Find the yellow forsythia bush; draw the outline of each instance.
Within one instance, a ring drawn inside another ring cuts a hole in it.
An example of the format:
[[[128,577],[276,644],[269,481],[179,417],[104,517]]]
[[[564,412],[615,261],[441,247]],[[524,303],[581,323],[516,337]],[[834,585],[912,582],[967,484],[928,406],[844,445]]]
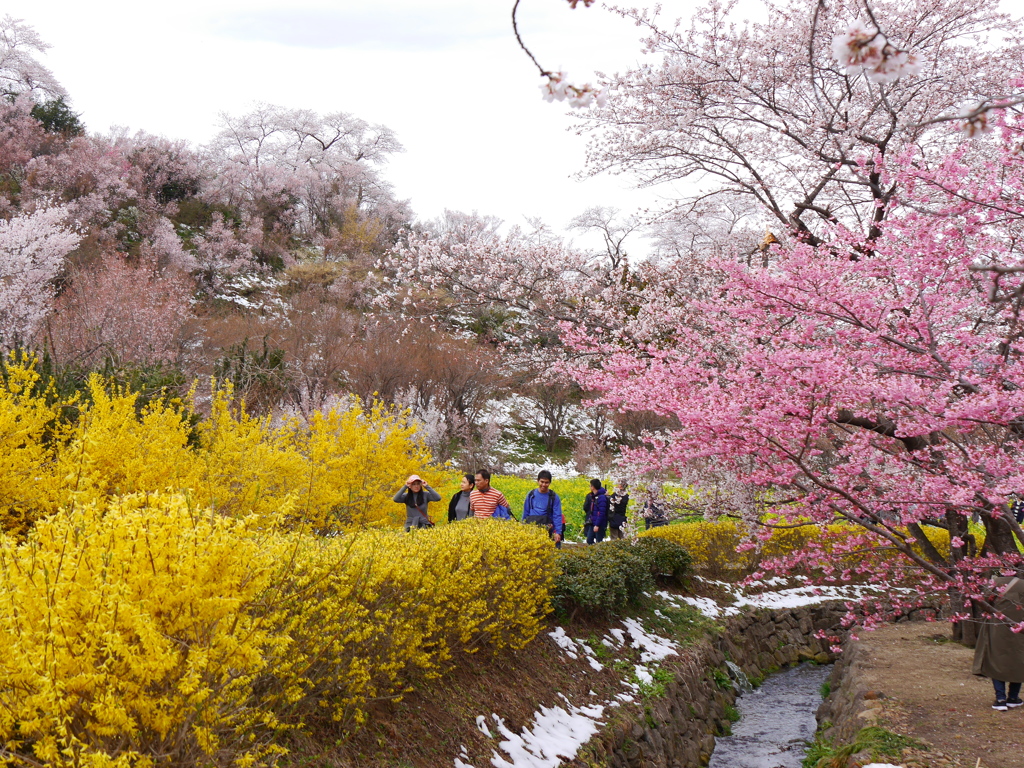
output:
[[[108,767],[268,764],[283,752],[282,735],[329,718],[350,729],[364,720],[368,700],[398,697],[420,678],[440,674],[456,655],[482,648],[522,647],[535,636],[548,602],[554,548],[534,526],[472,521],[411,535],[371,529],[329,537],[266,528],[258,518],[233,519],[195,507],[183,494],[139,494],[118,498],[106,505],[83,504],[41,520],[23,541],[0,536],[0,736],[7,751],[46,765]]]
[[[739,526],[735,520],[724,519],[715,521],[704,521],[653,528],[640,535],[666,538],[685,547],[692,557],[694,570],[708,577],[727,580],[745,577],[756,570],[764,560],[783,557],[799,551],[813,541],[820,543],[828,552],[838,542],[848,536],[863,533],[863,529],[850,525],[834,524],[824,527],[811,525],[794,528],[775,528],[769,539],[759,542],[756,548],[737,551],[741,543],[749,538],[750,533]],[[948,557],[950,548],[948,531],[924,525],[925,534],[943,556]],[[852,566],[855,556],[850,555],[845,558]],[[871,557],[871,553],[865,552],[862,557]],[[920,553],[920,547],[915,544],[914,549]]]
[[[50,509],[55,485],[54,463],[66,429],[59,425],[60,408],[54,397],[35,393],[40,377],[32,366],[18,365],[5,370],[0,393],[0,529],[22,534],[31,526],[42,511]]]
[[[155,400],[139,410],[136,393],[120,390],[96,374],[89,379],[87,396],[76,403],[77,418],[69,425],[57,417],[66,403],[32,392],[39,379],[32,362],[10,360],[4,365],[0,393],[0,528],[21,535],[38,519],[68,506],[99,504],[127,493],[176,491],[187,493],[197,506],[233,516],[257,515],[270,524],[282,523],[282,510],[289,509],[288,523],[323,532],[346,526],[398,526],[404,521],[405,509],[391,499],[409,473],[432,478],[431,457],[405,412],[377,404],[366,410],[355,400],[326,413],[315,413],[307,420],[253,416],[234,400],[229,386],[214,392],[210,416],[193,427],[194,414],[189,403]]]

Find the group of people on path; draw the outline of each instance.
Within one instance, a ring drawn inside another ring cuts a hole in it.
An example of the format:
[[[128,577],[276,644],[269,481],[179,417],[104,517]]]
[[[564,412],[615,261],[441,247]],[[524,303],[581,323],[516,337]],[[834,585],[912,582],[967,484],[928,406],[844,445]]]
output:
[[[599,478],[590,480],[590,491],[585,498],[583,531],[587,545],[601,542],[608,534],[613,539],[623,539],[622,527],[627,523],[627,510],[630,499],[626,483],[619,482],[614,493],[610,495]],[[503,493],[490,485],[491,473],[481,468],[475,475],[467,473],[461,478],[460,489],[450,499],[448,507],[448,521],[453,522],[472,517],[479,519],[513,519],[511,505]],[[529,492],[524,501],[521,522],[545,526],[556,545],[560,547],[565,536],[566,520],[560,496],[551,488],[552,474],[542,469],[537,476],[537,487]],[[394,502],[406,504],[405,531],[434,525],[428,511],[429,503],[442,501],[441,495],[417,475],[411,475],[394,497]],[[667,517],[651,496],[647,494],[642,513],[646,528],[667,524]]]
[[[1009,623],[1024,622],[1024,579],[1008,574],[995,579],[996,598],[995,607],[1007,618],[982,622],[975,650],[973,673],[992,679],[995,695],[994,709],[1003,711],[1024,706],[1020,696],[1024,672],[1024,633],[1014,633]],[[587,545],[602,542],[610,530],[611,539],[622,539],[630,495],[625,482],[618,483],[615,492],[609,495],[599,479],[593,479],[584,502],[584,532]],[[510,505],[504,494],[490,485],[491,472],[482,469],[474,475],[466,473],[461,480],[460,489],[449,499],[448,522],[471,518],[512,518]],[[560,497],[551,487],[552,477],[550,472],[543,470],[537,475],[537,488],[527,493],[520,522],[544,526],[559,548],[565,536],[565,518]],[[427,505],[443,500],[440,494],[416,475],[411,475],[393,500],[406,505],[405,530],[433,526]],[[646,528],[667,525],[667,517],[651,496],[647,494],[642,513]]]

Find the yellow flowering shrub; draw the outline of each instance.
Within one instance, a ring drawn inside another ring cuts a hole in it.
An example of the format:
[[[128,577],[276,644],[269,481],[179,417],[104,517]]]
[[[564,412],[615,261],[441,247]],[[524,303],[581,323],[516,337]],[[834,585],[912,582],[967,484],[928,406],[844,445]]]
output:
[[[179,497],[147,500],[141,495],[121,498],[108,507],[84,506],[40,520],[22,545],[5,536],[0,542],[0,701],[0,732],[8,750],[30,749],[35,759],[48,765],[126,766],[151,764],[154,755],[173,755],[186,762],[201,753],[212,755],[239,745],[228,743],[224,734],[244,730],[254,734],[264,719],[257,710],[245,707],[252,682],[282,639],[268,633],[245,610],[270,583],[274,554],[246,533],[242,522],[195,512]],[[257,756],[263,751],[258,744],[241,750]]]
[[[196,453],[202,470],[192,487],[198,502],[230,515],[254,514],[279,524],[284,504],[292,510],[288,522],[324,532],[346,526],[402,525],[406,508],[392,500],[407,476],[414,473],[431,479],[431,457],[405,412],[376,403],[368,411],[354,398],[344,407],[311,414],[308,424],[292,417],[278,423],[270,416],[254,417],[232,399],[229,387],[214,393],[210,417],[199,425],[200,446]]]
[[[52,512],[63,505],[100,503],[111,497],[139,492],[190,488],[198,478],[195,452],[188,447],[189,429],[186,409],[180,404],[156,400],[146,405],[138,415],[136,411],[137,393],[122,391],[108,385],[99,375],[93,374],[88,381],[89,404],[82,406],[68,442],[62,445],[58,453],[55,470],[59,480],[56,492],[47,511]]]
[[[735,520],[722,519],[715,521],[699,521],[650,529],[640,535],[666,538],[685,547],[692,557],[695,571],[711,578],[722,579],[742,578],[756,570],[764,560],[783,557],[800,551],[813,541],[819,543],[830,552],[835,544],[849,536],[863,534],[863,529],[852,525],[834,524],[823,527],[810,525],[793,528],[775,528],[767,540],[758,541],[755,548],[737,552],[737,547],[750,538],[750,533],[739,526]],[[949,556],[950,547],[948,531],[925,525],[922,530],[944,558]],[[877,556],[879,552],[891,553],[891,548],[880,543],[876,550],[858,555],[846,555],[843,560],[849,565],[855,564],[855,558]],[[912,548],[920,554],[921,547],[915,543]]]
[[[58,417],[68,404],[37,393],[39,378],[32,361],[10,360],[4,365],[0,393],[0,529],[23,535],[37,519],[69,506],[99,504],[128,493],[177,491],[188,494],[196,505],[235,517],[256,515],[272,526],[284,523],[324,532],[347,526],[398,526],[404,521],[405,507],[391,500],[409,474],[416,473],[430,480],[434,473],[429,454],[405,412],[378,404],[366,410],[355,399],[327,413],[314,413],[308,421],[253,416],[233,398],[230,386],[214,391],[210,416],[194,427],[195,414],[189,404],[158,398],[139,409],[137,393],[120,389],[96,374],[88,380],[86,396],[75,404],[76,419],[70,424]]]
[[[43,510],[49,509],[54,493],[54,461],[62,430],[58,420],[60,405],[50,402],[54,398],[35,393],[40,377],[32,365],[16,364],[13,359],[5,366],[3,384],[0,388],[0,529],[23,535]]]
[[[41,520],[23,542],[0,536],[0,738],[8,751],[51,766],[269,765],[283,749],[281,735],[328,717],[351,729],[364,720],[368,701],[398,697],[421,678],[441,674],[457,655],[482,648],[522,647],[536,635],[547,606],[554,547],[536,527],[477,520],[411,534],[371,529],[326,536],[268,528],[259,517],[231,518],[197,507],[183,494],[139,494],[100,504],[81,504]]]

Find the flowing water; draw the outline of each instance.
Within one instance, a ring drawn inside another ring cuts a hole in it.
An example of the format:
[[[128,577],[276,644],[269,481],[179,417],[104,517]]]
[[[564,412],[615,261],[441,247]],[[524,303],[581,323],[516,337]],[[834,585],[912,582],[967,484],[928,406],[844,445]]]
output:
[[[731,736],[718,738],[708,768],[800,768],[807,742],[812,740],[816,729],[815,713],[821,701],[820,689],[831,673],[831,666],[819,666],[804,664],[771,676],[755,691],[743,694],[737,701],[737,707],[741,715],[739,722],[733,724]]]

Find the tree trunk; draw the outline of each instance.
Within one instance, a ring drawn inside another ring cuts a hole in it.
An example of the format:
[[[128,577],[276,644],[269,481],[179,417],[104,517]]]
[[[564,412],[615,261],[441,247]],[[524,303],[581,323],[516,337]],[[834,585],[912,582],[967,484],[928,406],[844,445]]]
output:
[[[970,614],[971,612],[972,619],[952,623],[952,640],[960,644],[970,648],[974,648],[977,641],[979,623],[973,617],[978,617],[978,611],[972,600]],[[958,592],[953,598],[962,600]]]

